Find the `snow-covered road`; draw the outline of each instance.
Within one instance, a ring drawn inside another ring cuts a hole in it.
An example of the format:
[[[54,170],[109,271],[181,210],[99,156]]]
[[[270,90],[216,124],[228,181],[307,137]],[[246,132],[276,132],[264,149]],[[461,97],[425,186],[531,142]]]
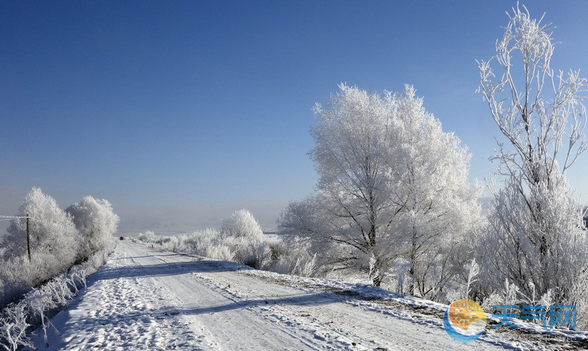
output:
[[[36,339],[35,344],[40,350],[199,350],[305,350],[314,349],[445,350],[500,349],[506,345],[492,338],[482,338],[469,344],[462,344],[452,339],[445,333],[440,316],[420,314],[409,310],[400,311],[390,306],[354,299],[345,294],[331,292],[324,288],[305,285],[292,286],[291,281],[278,274],[258,272],[230,262],[208,260],[157,250],[126,240],[120,242],[107,264],[89,279],[87,289],[74,300],[69,309],[60,313],[51,320],[61,335],[50,329],[48,348],[44,345],[42,336]]]

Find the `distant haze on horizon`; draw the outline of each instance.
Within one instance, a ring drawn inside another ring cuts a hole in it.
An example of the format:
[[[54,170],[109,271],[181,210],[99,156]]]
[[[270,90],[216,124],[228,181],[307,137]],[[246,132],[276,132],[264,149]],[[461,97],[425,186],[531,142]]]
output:
[[[88,195],[109,200],[121,218],[120,233],[124,235],[152,230],[158,233],[188,232],[209,227],[217,228],[235,211],[246,207],[267,231],[275,229],[278,216],[290,201],[300,200],[313,192],[319,178],[307,153],[315,146],[309,130],[314,121],[312,109],[316,102],[324,103],[342,81],[368,91],[402,91],[405,84],[415,85],[417,95],[424,97],[424,108],[440,120],[444,131],[454,133],[471,152],[470,182],[481,181],[496,168],[488,159],[503,139],[476,87],[480,83],[476,60],[489,60],[495,53],[494,42],[503,35],[508,12],[518,1],[312,1],[126,1],[28,1],[0,2],[0,165],[0,215],[13,215],[28,192],[35,186],[54,198],[63,209]],[[525,3],[532,17],[554,24],[553,38],[558,43],[550,66],[555,70],[580,69],[580,76],[588,78],[588,1],[575,0],[560,2],[544,0]],[[581,202],[588,203],[588,152],[570,170],[567,176]],[[8,222],[0,222],[0,233],[4,233]]]

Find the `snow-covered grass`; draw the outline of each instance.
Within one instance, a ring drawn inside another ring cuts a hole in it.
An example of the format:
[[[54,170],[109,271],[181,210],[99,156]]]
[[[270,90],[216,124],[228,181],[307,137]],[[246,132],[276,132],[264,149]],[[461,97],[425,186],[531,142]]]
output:
[[[244,264],[257,269],[271,269],[279,260],[285,251],[279,239],[261,237],[252,239],[244,237],[223,236],[220,231],[212,229],[208,229],[187,234],[182,234],[175,236],[155,236],[154,232],[149,232],[139,235],[139,240],[145,243],[167,250],[182,253],[188,253],[210,258],[234,262]]]
[[[195,254],[200,256],[239,263],[258,269],[274,271],[284,273],[311,276],[316,273],[316,255],[312,255],[308,252],[307,247],[300,243],[287,248],[280,238],[274,235],[270,236],[264,235],[258,223],[247,210],[235,211],[230,218],[224,221],[221,230],[207,229],[187,234],[172,236],[157,236],[153,231],[148,231],[137,236],[139,240],[166,250],[183,253]]]
[[[149,245],[173,252],[192,254],[209,258],[240,263],[258,269],[287,274],[292,274],[302,276],[314,276],[318,274],[317,263],[317,255],[310,254],[305,244],[288,246],[277,236],[267,236],[263,235],[255,238],[226,236],[220,231],[213,229],[206,229],[191,233],[172,236],[158,236],[149,231],[138,236],[138,240]]]
[[[25,294],[19,302],[10,304],[1,311],[0,318],[0,346],[7,350],[16,350],[23,346],[32,346],[29,333],[33,329],[40,325],[46,339],[47,328],[53,327],[49,318],[60,309],[67,305],[68,301],[78,293],[79,289],[86,286],[86,277],[96,272],[100,267],[106,263],[108,254],[113,250],[112,246],[109,250],[100,251],[94,254],[85,262],[57,275],[41,286],[34,288],[29,292]]]

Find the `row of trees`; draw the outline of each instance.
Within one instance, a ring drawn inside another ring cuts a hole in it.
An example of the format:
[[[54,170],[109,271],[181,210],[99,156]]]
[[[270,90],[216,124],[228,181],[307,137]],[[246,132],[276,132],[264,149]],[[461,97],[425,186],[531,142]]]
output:
[[[366,272],[374,285],[379,286],[386,276],[394,280],[397,291],[441,300],[449,289],[467,280],[469,263],[475,258],[482,268],[482,277],[472,291],[481,299],[502,288],[506,281],[519,287],[521,296],[549,296],[560,302],[578,302],[578,278],[587,275],[588,252],[582,207],[575,201],[565,173],[588,147],[583,134],[587,116],[580,93],[586,89],[586,80],[579,78],[578,71],[557,74],[549,67],[554,45],[548,27],[530,18],[528,10],[517,7],[509,18],[504,37],[496,43],[496,61],[504,73],[496,83],[491,61],[478,62],[481,79],[479,88],[489,106],[491,114],[505,139],[492,159],[498,163],[496,175],[504,181],[499,188],[492,179],[489,186],[496,197],[487,218],[482,217],[478,200],[482,189],[467,183],[469,156],[454,134],[443,132],[439,121],[426,111],[412,86],[406,86],[403,94],[371,93],[342,84],[338,92],[329,99],[326,107],[316,105],[317,124],[310,130],[317,144],[310,154],[320,178],[316,193],[301,201],[290,203],[279,220],[280,230],[291,238],[305,241],[313,252],[323,253],[323,263],[334,269],[351,268]],[[514,61],[519,58],[522,68]]]
[[[8,234],[3,237],[1,244],[0,260],[2,264],[0,271],[0,279],[5,287],[14,286],[17,282],[21,286],[30,287],[49,279],[63,270],[68,268],[77,263],[84,261],[93,254],[106,248],[112,244],[112,236],[117,229],[119,218],[113,211],[111,204],[106,200],[98,200],[88,196],[64,210],[60,209],[53,198],[45,194],[38,188],[33,188],[25,198],[19,209],[20,218],[12,220],[8,230]],[[29,224],[31,255],[30,263],[27,252],[27,221],[25,216],[29,216]]]

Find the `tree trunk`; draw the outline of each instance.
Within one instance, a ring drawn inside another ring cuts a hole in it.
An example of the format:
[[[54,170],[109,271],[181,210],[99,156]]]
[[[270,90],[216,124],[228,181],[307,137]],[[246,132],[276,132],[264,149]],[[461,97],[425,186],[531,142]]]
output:
[[[378,287],[380,287],[382,280],[383,277],[382,262],[381,258],[376,255],[377,254],[372,253],[370,260],[370,269],[369,276],[372,281],[372,285]]]

